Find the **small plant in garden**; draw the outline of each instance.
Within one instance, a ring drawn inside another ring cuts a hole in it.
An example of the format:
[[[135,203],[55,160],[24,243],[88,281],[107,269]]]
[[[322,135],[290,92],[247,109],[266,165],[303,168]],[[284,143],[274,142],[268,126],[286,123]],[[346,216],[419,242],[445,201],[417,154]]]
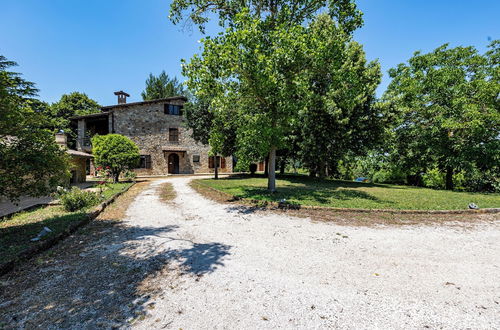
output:
[[[136,179],[137,175],[136,173],[130,170],[127,170],[124,174],[124,179],[128,181],[134,181]]]
[[[53,194],[52,192],[52,197],[55,199],[60,199],[63,195],[67,193],[68,191],[67,189],[61,186],[57,186],[56,190]]]
[[[108,181],[104,180],[98,182],[99,194],[101,197],[103,190],[104,190],[108,188]]]
[[[101,200],[101,197],[97,193],[89,191],[84,191],[74,186],[71,190],[61,195],[60,200],[65,210],[71,212],[84,209],[98,204]]]

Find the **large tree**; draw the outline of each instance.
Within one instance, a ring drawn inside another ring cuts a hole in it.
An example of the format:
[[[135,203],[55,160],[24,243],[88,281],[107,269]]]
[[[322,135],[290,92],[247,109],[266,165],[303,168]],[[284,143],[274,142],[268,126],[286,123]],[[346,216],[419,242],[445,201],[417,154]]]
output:
[[[55,132],[62,130],[68,135],[70,143],[74,143],[77,136],[77,128],[71,124],[70,118],[75,116],[86,115],[100,112],[101,106],[94,100],[89,97],[84,93],[78,92],[74,92],[62,95],[60,100],[50,105],[50,108],[46,110],[48,113],[51,120],[50,126]]]
[[[174,22],[179,21],[184,10],[192,9],[191,19],[203,28],[206,12],[215,11],[219,16],[221,25],[227,27],[226,32],[215,37],[202,40],[203,50],[201,56],[195,55],[188,64],[184,66],[184,73],[188,78],[188,86],[193,90],[196,97],[211,100],[211,108],[215,118],[234,118],[237,122],[237,154],[239,161],[269,155],[268,190],[275,191],[275,173],[276,149],[286,148],[286,141],[297,120],[300,110],[304,108],[307,88],[303,70],[307,48],[305,28],[302,24],[311,18],[316,11],[327,6],[331,16],[335,18],[334,24],[348,33],[360,24],[360,13],[351,1],[252,1],[248,2],[190,1],[173,1],[171,11]],[[217,149],[221,147],[220,130],[211,130],[210,144]]]
[[[392,80],[384,96],[385,100],[398,110],[400,115],[394,130],[395,157],[400,165],[411,169],[416,173],[425,171],[435,166],[445,175],[446,189],[454,189],[453,174],[459,171],[467,171],[476,166],[483,171],[499,167],[500,155],[500,112],[499,41],[494,41],[490,46],[490,51],[483,55],[473,47],[462,47],[450,48],[446,44],[427,54],[417,52],[404,64],[400,64],[388,72]]]
[[[25,80],[17,73],[8,71],[9,67],[16,66],[15,62],[9,61],[4,57],[0,55],[0,197],[5,197],[11,200],[15,200],[24,195],[35,196],[46,195],[59,184],[64,184],[69,177],[67,157],[64,151],[59,148],[55,142],[53,132],[46,128],[49,124],[48,119],[42,110],[43,103],[35,99],[37,91],[33,83]]]
[[[163,70],[157,77],[151,73],[150,74],[146,81],[146,85],[145,89],[141,94],[143,100],[152,100],[184,95],[184,89],[181,83],[177,79],[176,77],[170,78]]]
[[[307,61],[304,74],[307,78],[308,100],[307,107],[301,112],[299,124],[300,138],[300,152],[303,162],[310,170],[313,175],[317,173],[322,177],[326,176],[328,167],[334,171],[337,164],[346,154],[361,154],[365,152],[376,143],[383,130],[386,117],[382,112],[383,108],[374,106],[375,90],[380,82],[381,76],[380,67],[377,62],[367,62],[361,45],[352,40],[351,34],[347,33],[336,25],[330,16],[324,14],[319,16],[310,25],[307,32]]]

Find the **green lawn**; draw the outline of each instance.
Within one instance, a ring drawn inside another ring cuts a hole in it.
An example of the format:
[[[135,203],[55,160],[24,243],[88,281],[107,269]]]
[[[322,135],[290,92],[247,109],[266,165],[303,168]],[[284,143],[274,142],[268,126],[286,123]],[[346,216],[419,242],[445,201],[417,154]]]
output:
[[[271,194],[266,191],[267,179],[262,177],[253,178],[241,176],[216,180],[206,179],[196,180],[200,183],[241,198],[247,198],[259,200],[276,201],[283,199],[303,205],[348,208],[379,209],[437,210],[443,210],[466,209],[471,202],[475,203],[481,208],[487,208],[500,207],[500,194],[486,194],[448,191],[404,186],[382,184],[360,183],[348,181],[311,179],[305,176],[287,176],[277,180],[277,193]]]
[[[0,220],[0,263],[7,262],[24,250],[36,243],[30,241],[30,239],[36,236],[45,226],[51,229],[52,232],[43,237],[42,240],[52,237],[62,232],[72,224],[82,221],[86,216],[86,211],[66,212],[61,205],[52,205],[18,213],[11,217]],[[132,184],[131,183],[108,184],[109,188],[103,191],[104,200],[107,200]]]

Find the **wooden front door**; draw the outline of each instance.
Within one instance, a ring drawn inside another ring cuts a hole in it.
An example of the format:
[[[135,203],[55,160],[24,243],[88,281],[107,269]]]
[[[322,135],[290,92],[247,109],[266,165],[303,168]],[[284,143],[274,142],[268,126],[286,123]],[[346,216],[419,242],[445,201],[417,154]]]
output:
[[[178,174],[179,172],[179,157],[177,154],[173,153],[170,153],[168,157],[168,173],[171,174]]]

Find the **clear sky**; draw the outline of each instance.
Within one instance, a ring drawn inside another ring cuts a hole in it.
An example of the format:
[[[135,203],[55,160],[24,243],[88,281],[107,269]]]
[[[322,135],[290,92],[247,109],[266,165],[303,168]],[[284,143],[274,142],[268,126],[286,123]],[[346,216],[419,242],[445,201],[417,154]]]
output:
[[[115,90],[123,90],[131,94],[130,102],[141,100],[140,93],[144,88],[144,82],[150,72],[157,74],[163,70],[184,80],[180,75],[180,60],[190,58],[199,48],[198,40],[202,37],[196,29],[186,30],[172,24],[167,18],[170,1],[166,0],[46,0],[0,0],[0,54],[19,63],[17,71],[23,73],[25,78],[36,83],[40,91],[40,99],[49,102],[56,102],[62,94],[74,91],[84,92],[103,105],[116,104]],[[448,41],[453,46],[472,45],[484,52],[490,39],[500,39],[500,0],[419,0],[358,0],[358,6],[364,13],[365,26],[356,33],[355,38],[364,45],[368,59],[379,59],[384,73],[383,81],[378,90],[379,96],[385,89],[389,80],[386,73],[388,69],[408,59],[415,50],[429,51]]]

